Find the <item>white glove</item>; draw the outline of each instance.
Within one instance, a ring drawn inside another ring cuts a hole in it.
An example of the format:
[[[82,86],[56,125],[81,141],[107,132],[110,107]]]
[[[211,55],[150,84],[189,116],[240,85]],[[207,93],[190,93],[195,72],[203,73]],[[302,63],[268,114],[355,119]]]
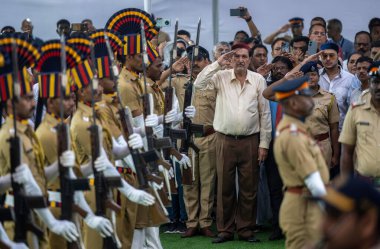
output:
[[[59,220],[61,221],[56,221],[55,224],[51,227],[49,227],[49,230],[54,233],[63,237],[68,241],[71,242],[76,241],[79,236],[79,235],[75,226],[72,222],[67,221],[63,220]]]
[[[105,154],[106,153],[101,153],[101,154],[95,161],[94,165],[96,170],[99,172],[105,171],[107,169],[111,167],[113,167],[112,163],[110,162]]]
[[[171,123],[175,121],[176,121],[177,114],[177,110],[173,109],[169,111],[165,116],[165,123]]]
[[[162,189],[164,185],[162,181],[160,184],[157,184],[157,183],[153,181],[149,181],[148,183],[150,187],[154,188],[152,189],[160,190]]]
[[[108,237],[112,235],[113,231],[112,226],[109,220],[105,218],[91,214],[88,214],[84,220],[85,223],[91,228],[99,232],[102,237]]]
[[[41,209],[35,209],[35,211],[40,217],[45,224],[46,224],[50,231],[58,235],[63,236],[66,240],[70,242],[75,241],[78,239],[79,235],[77,231],[76,226],[71,222],[63,220],[56,220],[48,208],[43,208]]]
[[[65,167],[74,167],[75,165],[75,153],[73,151],[69,150],[66,151],[61,154],[60,159],[61,164]]]
[[[143,143],[142,137],[138,134],[135,133],[131,135],[128,138],[128,142],[129,146],[133,148],[134,149],[139,149],[143,148],[144,144]]]
[[[175,158],[177,157],[171,156],[171,157],[174,161],[178,162],[183,169],[191,168],[192,167],[191,165],[191,161],[189,157],[184,154],[180,154],[182,155],[182,159],[179,161]]]
[[[155,114],[150,114],[152,115],[148,115],[145,120],[145,126],[148,127],[154,127],[158,125],[158,116]]]
[[[22,184],[24,187],[25,193],[28,195],[42,195],[42,192],[35,180],[27,164],[21,164],[21,165],[17,167],[14,174],[12,174],[13,180],[17,183]]]
[[[196,112],[196,108],[195,107],[191,105],[191,106],[186,107],[184,111],[185,113],[185,115],[186,117],[191,119],[195,117]]]
[[[163,126],[164,125],[160,124],[158,125],[154,127],[153,126],[153,131],[154,135],[155,135],[160,138],[164,137],[163,136],[164,128],[163,130]]]
[[[164,167],[161,165],[159,165],[158,168],[159,172],[163,172],[162,173],[166,172],[167,175],[169,180],[173,178],[174,178],[174,172],[173,167],[169,167],[171,168],[168,170]]]
[[[0,223],[0,238],[2,242],[12,249],[28,249],[28,247],[23,243],[16,243],[10,240],[8,236],[3,228]]]
[[[133,187],[123,180],[123,187],[117,189],[131,201],[140,204],[144,206],[149,206],[154,204],[155,202],[155,198],[151,195],[148,193],[147,193],[144,191],[133,188]]]

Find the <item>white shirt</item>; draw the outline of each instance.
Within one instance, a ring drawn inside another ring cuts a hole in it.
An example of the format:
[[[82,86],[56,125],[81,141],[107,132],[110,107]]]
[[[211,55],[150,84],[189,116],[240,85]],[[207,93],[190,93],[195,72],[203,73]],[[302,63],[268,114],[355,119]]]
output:
[[[340,114],[339,126],[339,130],[343,129],[342,128],[344,119],[349,107],[350,103],[350,98],[349,100],[352,85],[355,84],[355,76],[339,67],[341,72],[337,75],[334,79],[330,80],[324,68],[320,69],[319,72],[320,75],[319,84],[323,89],[330,92],[334,94],[337,100],[338,105]]]
[[[194,83],[196,89],[204,89],[208,87],[217,91],[215,114],[213,125],[215,130],[221,133],[229,135],[249,135],[260,132],[260,143],[259,147],[264,148],[269,148],[269,144],[271,140],[271,116],[270,112],[269,101],[264,98],[262,93],[266,86],[266,80],[259,74],[248,70],[244,84],[241,88],[240,82],[236,77],[233,69],[227,70],[222,70],[218,62],[214,62],[206,67],[197,77]]]

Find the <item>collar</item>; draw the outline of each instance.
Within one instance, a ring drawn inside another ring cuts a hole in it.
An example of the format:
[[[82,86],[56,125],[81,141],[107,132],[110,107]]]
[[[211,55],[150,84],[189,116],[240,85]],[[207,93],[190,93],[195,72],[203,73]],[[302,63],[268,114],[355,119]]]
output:
[[[238,81],[234,71],[234,69],[230,69],[231,71],[231,82]],[[246,78],[244,82],[246,83],[253,84],[249,81],[248,76],[249,73],[247,69],[247,73]]]
[[[320,68],[320,72],[319,72],[321,76],[325,74],[327,74],[327,73],[324,67],[321,69]],[[342,70],[343,70],[341,66],[339,64],[338,66],[339,68],[339,72],[338,77],[341,78],[342,76]]]
[[[307,127],[305,123],[298,119],[289,115],[285,114],[283,116],[283,121],[284,125],[293,124],[298,128],[296,129],[298,129],[302,130],[306,132],[307,131]]]
[[[29,121],[27,120],[17,120],[16,122],[17,128],[17,132],[21,133],[25,133],[28,128],[30,128]],[[11,114],[6,118],[5,123],[9,125],[9,127],[14,128],[13,125],[13,115]]]
[[[128,79],[132,80],[130,81],[134,81],[138,79],[139,79],[139,77],[138,73],[135,72],[127,69],[128,68],[123,67],[122,70],[123,75]]]
[[[47,122],[53,126],[53,127],[59,124],[61,121],[60,117],[59,117],[53,113],[46,113],[45,118],[46,122]],[[66,123],[66,119],[64,122]]]
[[[314,96],[313,97],[320,94],[321,95],[325,95],[326,93],[318,84],[318,90]]]
[[[117,92],[113,92],[115,93],[107,94],[103,94],[102,99],[103,100],[107,103],[113,103],[115,100],[116,95],[117,97]]]
[[[78,110],[82,111],[83,113],[84,114],[89,117],[91,117],[93,113],[92,112],[92,107],[91,107],[88,105],[82,102],[78,102]]]

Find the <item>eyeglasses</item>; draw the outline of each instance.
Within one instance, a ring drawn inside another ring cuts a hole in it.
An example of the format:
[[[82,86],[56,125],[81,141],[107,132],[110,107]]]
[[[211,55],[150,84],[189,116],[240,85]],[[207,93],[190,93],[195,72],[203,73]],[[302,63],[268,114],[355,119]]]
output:
[[[312,35],[319,36],[324,36],[327,34],[324,32],[319,32],[316,31],[312,32]]]
[[[324,61],[325,60],[329,57],[332,59],[336,58],[337,54],[332,54],[334,53],[330,54],[325,53],[321,55],[321,57]]]

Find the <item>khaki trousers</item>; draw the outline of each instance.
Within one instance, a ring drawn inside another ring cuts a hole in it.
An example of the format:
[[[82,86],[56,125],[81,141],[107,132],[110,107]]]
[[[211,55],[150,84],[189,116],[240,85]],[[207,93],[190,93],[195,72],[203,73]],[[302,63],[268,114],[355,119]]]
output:
[[[286,249],[299,249],[304,247],[306,243],[312,243],[317,241],[320,237],[319,230],[319,226],[321,218],[321,212],[319,207],[317,203],[306,199],[303,195],[293,193],[285,192],[283,201],[281,205],[279,217],[280,221],[280,226],[286,237]]]
[[[221,236],[232,237],[236,229],[240,239],[245,239],[254,235],[253,231],[256,219],[257,203],[257,191],[259,179],[258,154],[258,150],[259,138],[258,133],[245,138],[237,139],[217,133],[216,157],[218,162],[217,167],[217,176],[218,180],[217,193],[217,229]],[[238,198],[236,195],[236,172],[238,180]]]
[[[183,185],[185,207],[188,217],[186,224],[188,228],[195,228],[199,226],[201,228],[212,226],[212,219],[211,215],[213,207],[214,201],[216,170],[216,132],[206,137],[199,138],[195,138],[195,143],[201,151],[195,155],[195,164],[193,167],[195,180],[192,185]]]

